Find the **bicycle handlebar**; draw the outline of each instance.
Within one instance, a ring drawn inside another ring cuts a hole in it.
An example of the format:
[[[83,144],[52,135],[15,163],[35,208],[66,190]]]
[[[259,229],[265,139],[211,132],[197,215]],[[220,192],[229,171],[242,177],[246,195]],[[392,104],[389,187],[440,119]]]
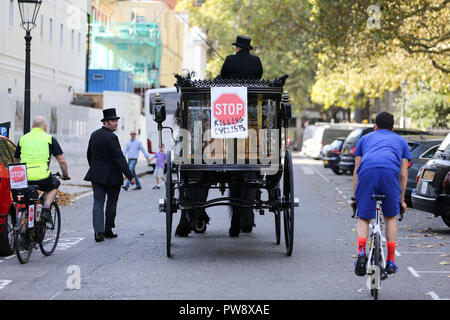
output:
[[[55,176],[59,178],[60,179],[64,180],[65,181],[70,180],[72,179],[68,176],[60,176],[62,175],[58,172],[52,175]]]

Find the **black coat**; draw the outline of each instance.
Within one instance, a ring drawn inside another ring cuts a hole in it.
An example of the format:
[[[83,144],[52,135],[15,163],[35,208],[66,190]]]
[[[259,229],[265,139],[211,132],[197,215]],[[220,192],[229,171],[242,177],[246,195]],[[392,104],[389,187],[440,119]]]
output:
[[[250,55],[248,51],[242,50],[234,55],[227,56],[222,67],[220,75],[221,78],[248,79],[261,79],[263,73],[263,69],[261,61],[259,57],[257,56]]]
[[[122,172],[130,181],[133,177],[126,160],[124,156],[117,136],[105,126],[92,133],[89,142],[87,153],[87,157],[90,167],[84,179],[84,180],[106,185],[119,186],[123,184],[123,177]]]

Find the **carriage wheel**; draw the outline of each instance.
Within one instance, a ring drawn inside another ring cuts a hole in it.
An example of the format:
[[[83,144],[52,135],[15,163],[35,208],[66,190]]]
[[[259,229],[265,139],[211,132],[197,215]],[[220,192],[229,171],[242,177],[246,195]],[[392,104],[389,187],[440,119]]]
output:
[[[281,216],[280,211],[276,210],[274,214],[275,218],[275,222],[276,240],[276,244],[278,245],[280,244],[281,232]]]
[[[284,165],[283,172],[283,194],[284,202],[283,207],[284,227],[286,250],[286,255],[291,256],[293,248],[294,238],[294,193],[293,172],[292,157],[290,149],[286,149]]]
[[[167,257],[171,257],[171,242],[172,222],[173,218],[172,207],[173,192],[172,179],[172,170],[171,155],[171,151],[169,151],[167,157],[166,184],[165,182],[166,192],[166,206],[165,210],[166,214],[166,239],[167,253]]]

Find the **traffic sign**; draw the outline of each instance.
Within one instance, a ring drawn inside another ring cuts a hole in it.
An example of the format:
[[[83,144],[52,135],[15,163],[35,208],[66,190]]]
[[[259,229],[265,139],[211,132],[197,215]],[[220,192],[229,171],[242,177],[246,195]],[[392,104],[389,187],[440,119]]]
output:
[[[211,138],[247,138],[248,136],[247,96],[247,87],[211,87]]]

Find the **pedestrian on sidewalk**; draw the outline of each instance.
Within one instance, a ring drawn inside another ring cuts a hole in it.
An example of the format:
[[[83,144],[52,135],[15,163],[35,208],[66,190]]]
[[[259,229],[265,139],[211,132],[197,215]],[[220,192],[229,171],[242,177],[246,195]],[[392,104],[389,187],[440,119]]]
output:
[[[93,207],[93,224],[96,242],[104,241],[104,238],[115,238],[119,236],[111,231],[115,226],[116,211],[120,188],[123,183],[123,174],[131,180],[131,184],[135,185],[135,180],[128,166],[120,145],[118,138],[113,132],[117,130],[119,117],[116,116],[116,110],[113,108],[103,110],[103,126],[92,133],[89,142],[87,153],[89,168],[84,180],[92,182],[94,200]],[[105,198],[107,197],[106,210],[104,210]]]
[[[155,158],[156,159],[156,163],[154,173],[154,175],[156,179],[156,185],[152,188],[155,189],[160,189],[160,179],[164,181],[165,184],[166,180],[164,177],[164,171],[165,165],[167,161],[167,155],[164,150],[164,144],[161,144],[160,151],[155,154],[150,161],[154,159]]]
[[[141,151],[149,164],[151,155],[147,153],[143,146],[141,141],[136,138],[136,131],[132,130],[130,133],[131,139],[127,143],[123,151],[125,158],[128,154],[128,166],[134,177],[136,182],[136,187],[132,190],[138,190],[142,189],[142,187],[135,170],[139,155],[140,150]],[[130,185],[130,180],[127,180],[126,184],[122,187],[126,192]]]

